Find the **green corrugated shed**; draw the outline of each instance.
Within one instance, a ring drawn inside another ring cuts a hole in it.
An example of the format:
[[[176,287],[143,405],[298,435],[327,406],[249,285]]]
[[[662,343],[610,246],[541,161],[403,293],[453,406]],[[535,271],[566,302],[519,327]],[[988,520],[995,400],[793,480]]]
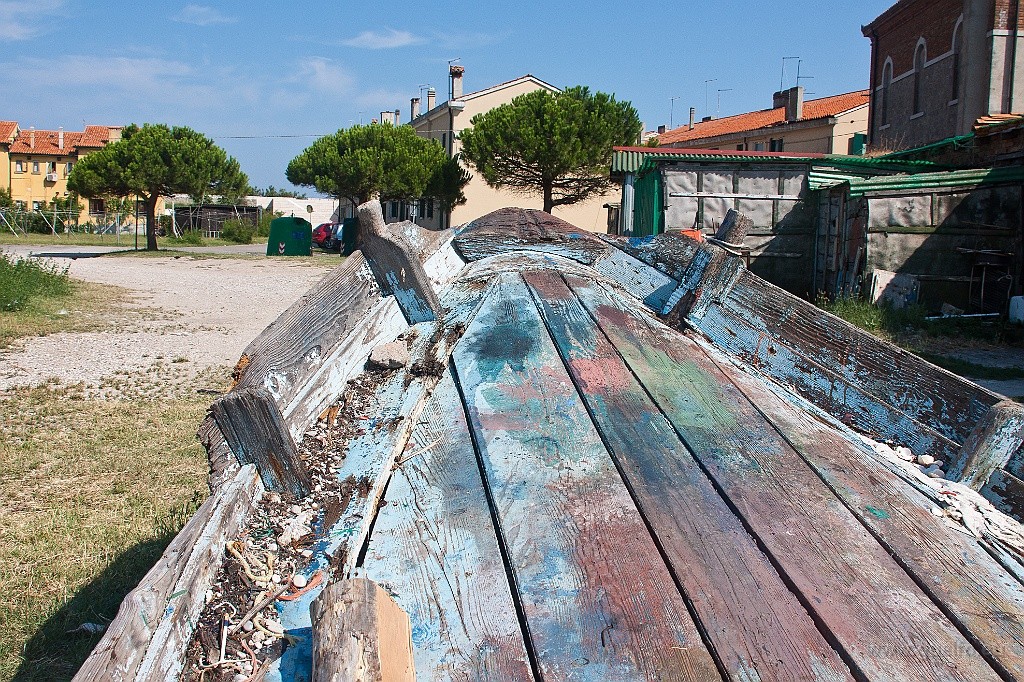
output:
[[[1015,166],[986,169],[974,169],[925,173],[878,176],[867,178],[850,178],[850,196],[861,196],[867,192],[896,191],[915,189],[972,187],[981,185],[1024,181],[1024,167]]]

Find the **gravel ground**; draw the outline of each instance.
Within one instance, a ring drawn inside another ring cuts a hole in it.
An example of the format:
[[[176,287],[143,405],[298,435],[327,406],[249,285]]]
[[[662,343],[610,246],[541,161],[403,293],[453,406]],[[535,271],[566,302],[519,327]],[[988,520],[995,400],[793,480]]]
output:
[[[212,368],[232,368],[248,343],[339,261],[330,258],[323,263],[292,262],[282,259],[204,259],[118,256],[113,258],[80,258],[57,261],[68,266],[72,278],[122,287],[131,293],[131,304],[115,314],[107,331],[83,333],[62,333],[26,340],[16,349],[0,352],[0,391],[19,385],[35,385],[55,380],[65,385],[80,384],[112,391],[126,374],[151,373],[166,376],[169,363],[174,369],[171,375],[187,380]]]

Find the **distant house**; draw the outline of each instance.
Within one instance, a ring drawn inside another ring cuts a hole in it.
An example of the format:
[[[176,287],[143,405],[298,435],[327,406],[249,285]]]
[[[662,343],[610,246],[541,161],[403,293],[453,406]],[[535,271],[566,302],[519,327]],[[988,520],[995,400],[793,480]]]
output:
[[[856,153],[867,132],[869,100],[868,91],[864,90],[804,101],[804,90],[801,86],[774,93],[772,108],[716,119],[708,117],[698,122],[691,119],[690,123],[658,135],[658,147],[709,149],[713,150],[839,154]]]
[[[15,121],[0,121],[0,186],[8,188],[15,205],[26,210],[45,210],[53,199],[67,197],[67,178],[74,165],[79,159],[111,142],[120,139],[121,126],[85,126],[83,131],[21,129]],[[84,203],[79,219],[83,222],[104,213],[103,199],[91,199]]]
[[[869,141],[873,148],[885,150],[907,149],[970,133],[977,120],[992,115],[1024,112],[1024,50],[1019,50],[1019,32],[1024,26],[1024,13],[1017,0],[900,0],[862,29],[872,46],[870,86],[873,96]]]
[[[438,140],[450,156],[458,154],[462,148],[458,138],[462,131],[472,127],[471,120],[474,116],[511,102],[515,97],[538,90],[546,90],[552,93],[561,92],[558,88],[529,74],[468,94],[463,93],[463,67],[455,65],[450,68],[450,100],[435,106],[435,92],[432,87],[427,93],[426,111],[420,114],[420,98],[411,99],[411,126],[422,136]],[[444,215],[433,202],[427,201],[410,204],[391,202],[385,207],[385,218],[389,221],[408,219],[415,212],[419,224],[436,229],[463,224],[500,208],[515,206],[523,208],[541,208],[543,204],[540,195],[525,195],[492,188],[476,172],[464,191],[468,202],[455,208],[450,215]],[[607,214],[604,205],[616,193],[612,192],[605,196],[596,197],[586,202],[553,209],[558,216],[580,228],[604,232],[607,228]],[[385,117],[387,121],[397,123],[397,117]]]

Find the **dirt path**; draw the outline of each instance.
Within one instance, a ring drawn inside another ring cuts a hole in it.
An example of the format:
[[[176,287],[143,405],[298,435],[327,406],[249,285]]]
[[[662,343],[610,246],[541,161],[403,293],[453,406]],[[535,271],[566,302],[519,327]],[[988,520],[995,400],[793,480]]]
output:
[[[139,374],[188,380],[212,368],[231,368],[247,344],[339,261],[330,258],[322,263],[292,262],[282,259],[208,259],[145,257],[119,257],[58,260],[69,265],[72,278],[121,287],[129,291],[131,303],[111,320],[111,328],[101,332],[61,333],[25,341],[19,348],[0,352],[0,391],[18,385],[35,385],[55,380],[64,385],[84,383],[105,393],[115,391],[122,378]]]

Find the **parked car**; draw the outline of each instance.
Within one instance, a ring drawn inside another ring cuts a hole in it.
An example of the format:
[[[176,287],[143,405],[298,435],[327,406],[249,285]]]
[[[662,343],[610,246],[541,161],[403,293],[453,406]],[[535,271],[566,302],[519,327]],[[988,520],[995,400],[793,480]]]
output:
[[[329,222],[318,225],[312,232],[312,240],[313,244],[322,249],[329,251],[338,251],[340,247],[341,242],[340,238],[341,224],[334,222]]]

